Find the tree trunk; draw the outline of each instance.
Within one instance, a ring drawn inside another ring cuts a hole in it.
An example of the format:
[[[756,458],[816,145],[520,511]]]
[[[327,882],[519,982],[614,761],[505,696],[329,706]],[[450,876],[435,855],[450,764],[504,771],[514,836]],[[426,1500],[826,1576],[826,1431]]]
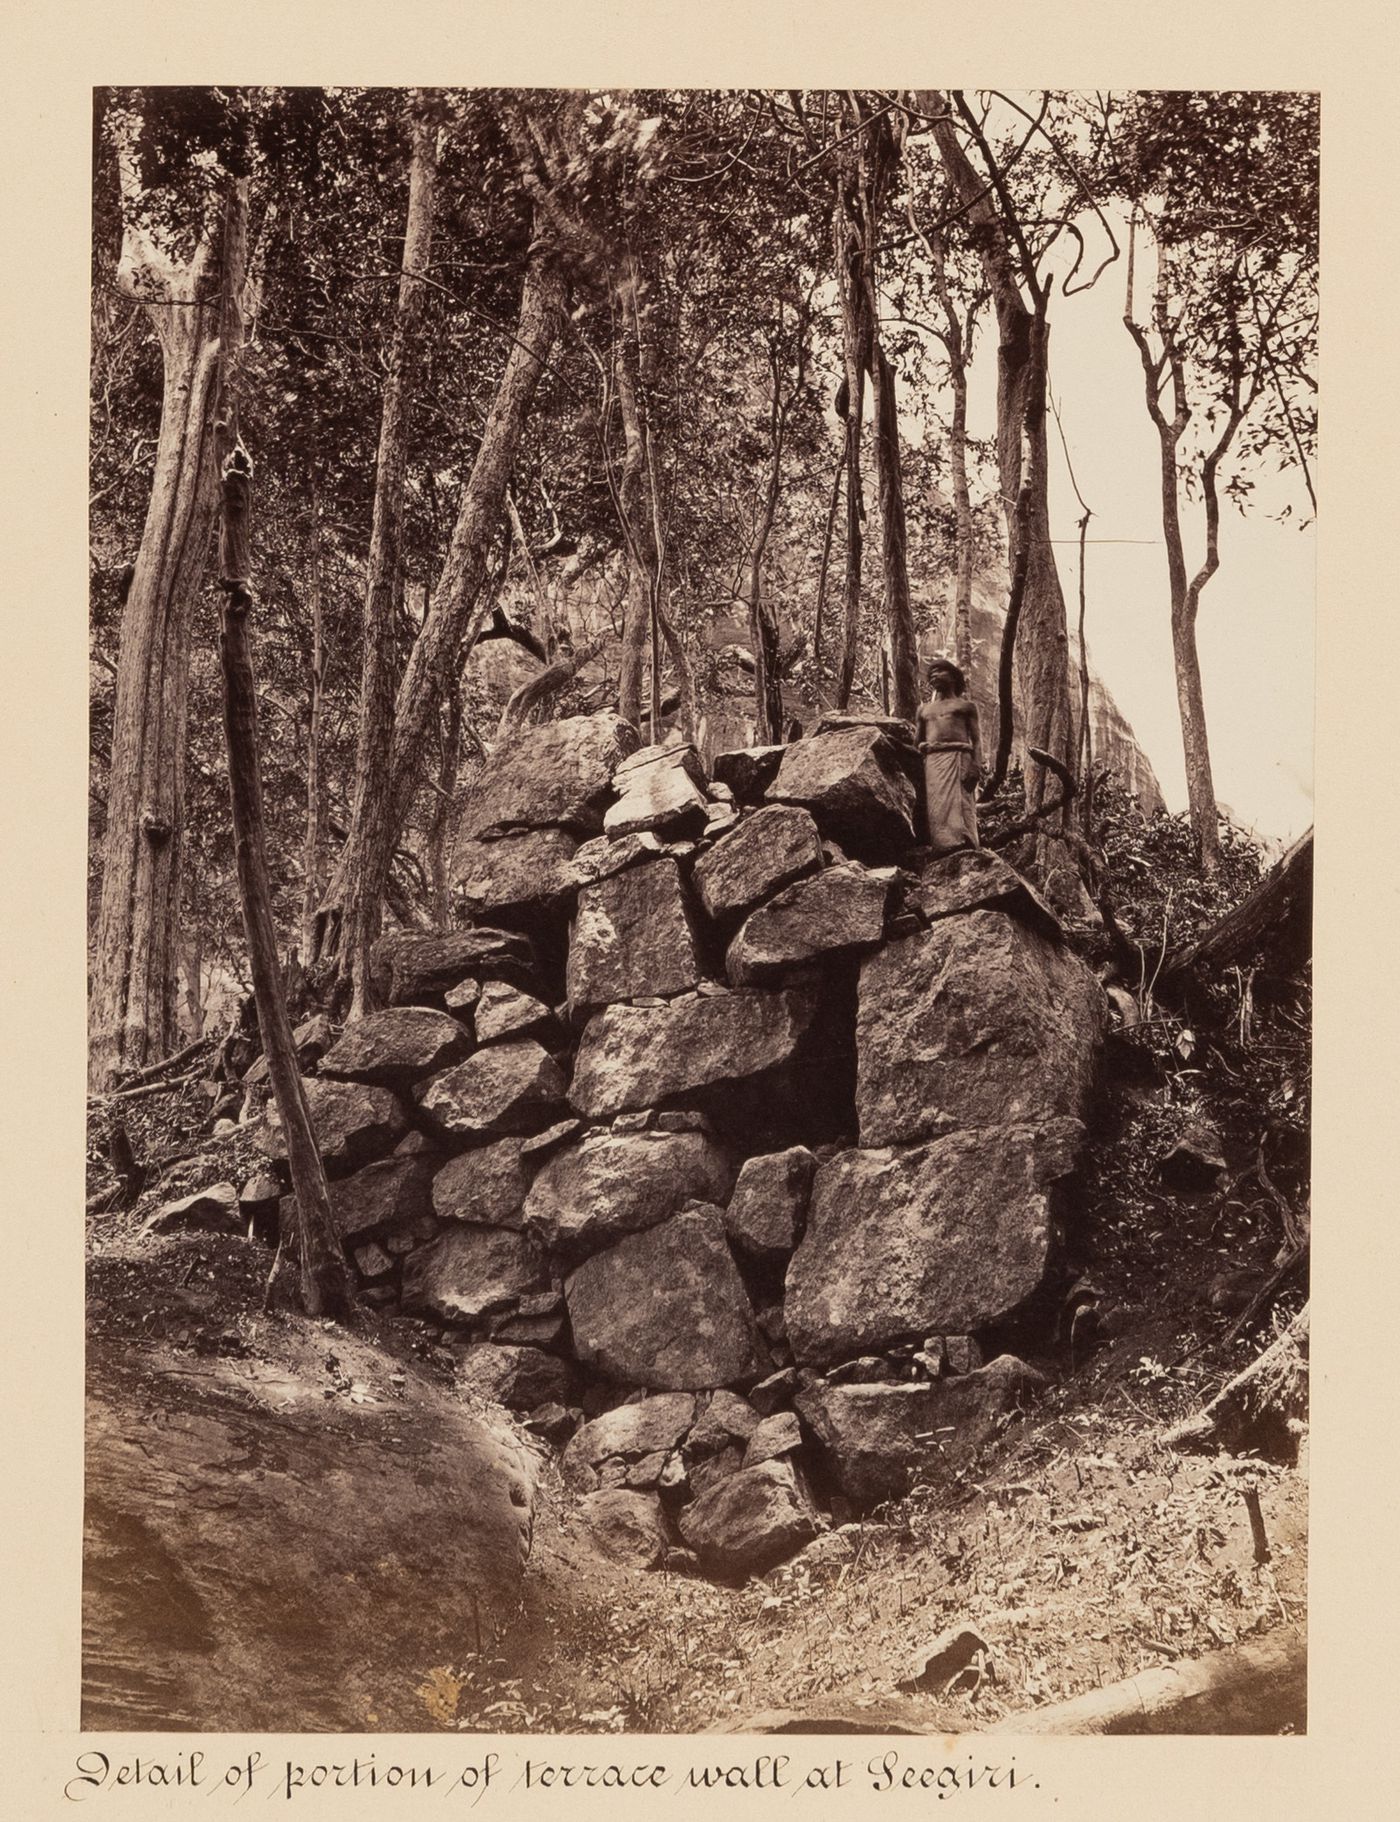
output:
[[[784,719],[781,678],[779,672],[780,648],[778,623],[763,590],[763,563],[775,520],[780,491],[788,403],[783,399],[777,345],[770,348],[771,391],[769,416],[770,466],[759,522],[749,551],[748,587],[751,639],[755,664],[755,743],[780,744]]]
[[[418,788],[423,756],[451,677],[490,616],[491,600],[482,595],[492,537],[501,517],[506,489],[534,392],[557,335],[565,297],[565,282],[552,257],[538,247],[529,258],[516,326],[503,372],[462,497],[446,559],[422,626],[412,648],[395,701],[393,741],[388,769],[387,816],[353,818],[320,918],[321,951],[353,879],[366,894],[383,897],[395,845],[405,825]]]
[[[1015,695],[1021,716],[1019,750],[1035,746],[1072,765],[1073,749],[1066,610],[1050,541],[1046,423],[1047,322],[1024,302],[1009,239],[1017,224],[1004,216],[968,158],[949,118],[935,118],[932,130],[947,174],[978,234],[978,250],[998,318],[997,446],[999,479],[1008,531],[1009,560],[1014,574],[1021,560],[1025,576],[1015,648]],[[1047,787],[1044,770],[1028,763],[1025,767],[1027,811],[1039,809]],[[942,95],[920,103],[934,117],[948,114]],[[993,189],[1000,173],[992,168]]]
[[[308,1315],[340,1317],[354,1310],[354,1281],[333,1223],[325,1175],[300,1074],[279,964],[267,855],[257,730],[257,697],[249,631],[251,604],[251,462],[237,434],[236,401],[237,367],[242,341],[241,299],[246,263],[247,181],[228,183],[223,228],[217,433],[221,458],[220,587],[224,596],[220,644],[225,726],[237,876],[260,1032],[274,1096],[285,1136],[296,1211],[302,1305]]]
[[[1178,448],[1192,416],[1186,387],[1184,357],[1174,339],[1169,305],[1167,267],[1160,260],[1152,313],[1162,349],[1154,356],[1145,330],[1134,319],[1135,239],[1130,236],[1124,323],[1138,349],[1144,374],[1147,409],[1158,435],[1161,510],[1168,574],[1173,657],[1188,795],[1189,818],[1201,869],[1208,874],[1216,870],[1220,857],[1219,829],[1196,639],[1196,619],[1200,593],[1218,566],[1218,502],[1215,467],[1233,435],[1237,419],[1228,418],[1224,432],[1202,467],[1207,521],[1207,554],[1199,575],[1188,582],[1180,512]],[[1173,417],[1168,420],[1160,399],[1167,376],[1172,383]]]
[[[919,705],[918,661],[907,570],[907,538],[894,371],[876,336],[873,342],[875,442],[880,500],[887,631],[891,678],[891,711],[895,716],[913,721]]]
[[[1271,952],[1290,966],[1304,962],[1311,950],[1313,886],[1313,832],[1310,828],[1237,906],[1217,921],[1192,943],[1169,958],[1159,973],[1158,991],[1173,989],[1190,971],[1203,967],[1216,971],[1248,956],[1267,941]]]
[[[387,360],[363,617],[363,654],[355,780],[351,821],[369,855],[390,851],[398,833],[392,827],[388,767],[393,732],[398,666],[395,659],[396,629],[402,598],[402,520],[408,449],[409,375],[434,227],[437,131],[412,99],[408,109],[412,146],[406,228],[398,300]],[[347,873],[338,929],[334,933],[339,982],[350,989],[350,1016],[361,1016],[375,1006],[368,956],[382,923],[383,878],[373,866]]]
[[[974,527],[968,474],[967,403],[967,338],[947,281],[945,252],[941,235],[923,236],[930,253],[936,290],[944,313],[946,328],[944,343],[948,356],[953,401],[949,434],[949,447],[955,522],[955,588],[951,644],[954,660],[965,673],[970,673],[972,658],[971,614],[974,561]],[[971,331],[972,312],[969,308],[968,335]]]
[[[636,300],[637,274],[629,263],[621,280],[614,284],[614,312],[619,324],[614,353],[614,375],[624,438],[624,458],[618,488],[618,500],[627,555],[628,578],[619,679],[619,714],[640,727],[642,717],[643,679],[648,653],[655,641],[653,598],[657,558],[644,425],[639,395],[640,353]]]
[[[427,834],[426,847],[433,898],[433,920],[437,930],[446,931],[450,923],[450,849],[456,826],[456,785],[459,766],[464,707],[460,680],[455,677],[449,690],[434,806]]]
[[[993,1733],[1040,1735],[1252,1735],[1306,1732],[1307,1700],[1307,1657],[1305,1637],[1293,1627],[1282,1627],[1267,1636],[1207,1656],[1152,1669],[1070,1700],[1010,1716],[986,1731]]]
[[[321,901],[326,814],[321,769],[324,669],[324,634],[318,493],[312,480],[311,513],[310,589],[311,647],[308,680],[308,714],[305,829],[303,856],[302,955],[309,959],[315,954],[317,912]]]
[[[188,261],[177,261],[134,217],[140,179],[128,148],[122,148],[121,171],[129,215],[117,277],[120,288],[143,303],[162,350],[162,409],[151,496],[123,616],[117,670],[100,899],[90,1000],[90,1085],[98,1091],[174,1047],[184,816],[190,609],[205,572],[217,495],[212,419],[218,303],[206,295],[211,243],[203,238]]]
[[[860,267],[861,256],[858,176],[852,153],[843,150],[837,168],[834,232],[837,277],[842,319],[844,374],[842,389],[846,432],[846,505],[845,610],[840,661],[836,679],[835,706],[840,711],[847,709],[854,683],[860,628],[864,508],[861,472],[861,435],[864,412],[864,380],[869,358]]]

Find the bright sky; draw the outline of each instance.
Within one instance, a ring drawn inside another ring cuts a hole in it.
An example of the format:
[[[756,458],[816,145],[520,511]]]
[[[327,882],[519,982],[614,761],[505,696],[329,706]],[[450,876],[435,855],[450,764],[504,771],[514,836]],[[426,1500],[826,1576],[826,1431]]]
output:
[[[1170,642],[1166,566],[1161,530],[1158,441],[1146,411],[1139,355],[1122,324],[1124,265],[1110,266],[1092,291],[1051,301],[1050,375],[1081,493],[1093,512],[1090,539],[1126,540],[1088,545],[1086,628],[1092,661],[1152,762],[1170,808],[1184,809],[1186,797]],[[1297,526],[1311,509],[1301,479],[1260,480],[1249,517],[1223,504],[1219,569],[1201,597],[1198,638],[1217,799],[1244,825],[1285,841],[1303,832],[1312,820],[1313,672],[1315,608],[1315,537]],[[1077,608],[1078,509],[1053,421],[1050,427],[1052,531],[1071,623]],[[969,431],[973,436],[991,436],[995,421],[995,343],[984,330],[971,378]],[[1182,512],[1188,570],[1201,560],[1203,533],[1200,503],[1188,503]],[[1291,502],[1295,519],[1282,525],[1268,515]]]

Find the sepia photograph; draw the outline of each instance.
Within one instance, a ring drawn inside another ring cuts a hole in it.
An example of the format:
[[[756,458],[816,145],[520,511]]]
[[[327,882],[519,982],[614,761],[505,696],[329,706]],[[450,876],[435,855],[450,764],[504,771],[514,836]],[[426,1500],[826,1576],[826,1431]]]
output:
[[[1305,1735],[1307,1728],[1314,681],[1319,295],[1319,95],[1300,89],[261,86],[104,86],[92,92],[85,1386],[81,1728],[119,1734]]]

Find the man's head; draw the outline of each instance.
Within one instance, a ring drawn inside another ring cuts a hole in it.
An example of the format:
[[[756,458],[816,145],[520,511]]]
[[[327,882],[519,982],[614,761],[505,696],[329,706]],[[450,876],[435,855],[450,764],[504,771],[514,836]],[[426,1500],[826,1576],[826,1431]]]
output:
[[[928,666],[927,673],[929,685],[935,690],[945,690],[955,695],[965,694],[966,684],[964,673],[955,663],[945,658],[935,658]]]

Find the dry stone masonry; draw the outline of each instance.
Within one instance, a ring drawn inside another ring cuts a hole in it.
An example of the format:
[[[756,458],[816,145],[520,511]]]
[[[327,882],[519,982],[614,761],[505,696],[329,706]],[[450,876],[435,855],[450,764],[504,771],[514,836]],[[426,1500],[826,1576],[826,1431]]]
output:
[[[951,1471],[1035,1394],[1042,1376],[996,1344],[1047,1281],[1080,1148],[1107,1008],[1034,889],[997,856],[980,850],[930,860],[918,846],[917,758],[909,728],[888,718],[830,717],[795,745],[720,754],[709,777],[697,751],[677,739],[646,749],[630,724],[606,714],[562,720],[520,736],[487,760],[470,791],[455,865],[459,928],[383,937],[373,959],[390,1008],[353,1022],[307,1053],[307,1091],[329,1170],[334,1216],[372,1304],[431,1323],[457,1360],[461,1384],[516,1409],[552,1445],[596,1547],[638,1566],[687,1565],[728,1578],[762,1571],[804,1546],[826,1525]],[[246,1205],[223,1184],[154,1221],[232,1224]],[[274,1113],[262,1143],[285,1185],[284,1149]]]

